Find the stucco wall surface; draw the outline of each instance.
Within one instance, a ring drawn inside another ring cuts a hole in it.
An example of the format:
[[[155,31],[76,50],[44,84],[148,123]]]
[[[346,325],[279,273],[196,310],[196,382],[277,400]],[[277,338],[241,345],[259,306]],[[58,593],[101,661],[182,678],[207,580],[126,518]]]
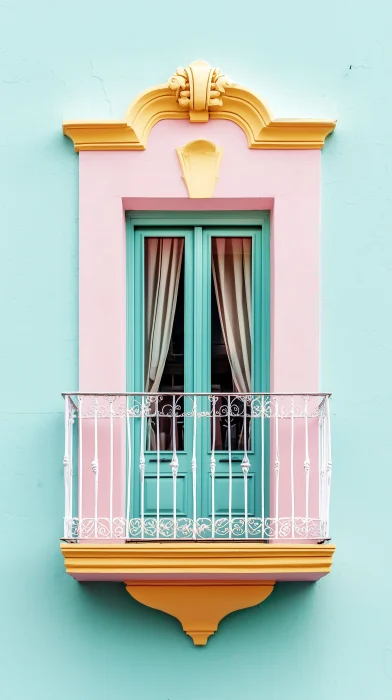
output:
[[[70,0],[65,7],[51,1],[3,0],[0,6],[0,289],[2,333],[0,344],[0,531],[1,535],[0,620],[0,697],[4,700],[104,700],[118,696],[147,700],[234,700],[242,697],[303,700],[389,700],[392,696],[392,547],[391,543],[392,461],[391,419],[392,275],[391,201],[392,46],[389,35],[392,11],[388,0],[376,0],[369,5],[333,0],[327,8],[310,0],[283,1],[273,6],[254,0],[242,5],[203,0],[192,6],[171,0],[145,5],[116,0],[109,4]],[[139,605],[117,584],[78,584],[65,575],[58,545],[62,524],[63,492],[63,424],[61,391],[77,388],[78,314],[78,157],[60,131],[62,119],[119,119],[136,93],[168,78],[176,67],[201,57],[265,97],[275,116],[338,117],[338,127],[322,153],[321,390],[333,392],[333,448],[334,465],[331,527],[337,551],[332,574],[317,584],[280,584],[262,606],[228,616],[206,648],[195,648],[174,619]]]

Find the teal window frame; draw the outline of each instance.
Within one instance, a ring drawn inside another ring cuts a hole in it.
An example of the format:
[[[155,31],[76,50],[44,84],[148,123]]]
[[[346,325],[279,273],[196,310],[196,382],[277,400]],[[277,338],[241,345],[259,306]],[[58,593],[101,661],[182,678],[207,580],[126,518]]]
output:
[[[252,366],[254,373],[252,391],[266,393],[270,392],[270,219],[268,210],[258,212],[210,212],[206,213],[194,212],[126,212],[127,307],[126,342],[126,377],[127,391],[143,391],[143,333],[137,339],[131,333],[138,323],[138,312],[143,313],[144,303],[139,276],[140,271],[134,268],[140,252],[137,248],[142,245],[142,237],[135,236],[135,228],[159,228],[155,235],[165,235],[164,227],[168,227],[166,235],[171,236],[175,235],[187,237],[187,229],[197,229],[194,242],[193,260],[195,270],[198,265],[208,264],[211,269],[210,235],[202,234],[203,229],[214,229],[214,235],[226,235],[218,228],[239,227],[249,228],[253,226],[262,228],[261,236],[253,235],[252,252],[252,287],[253,299],[260,294],[260,319],[252,318],[254,341],[252,345]],[[185,249],[185,262],[188,279],[191,275],[193,280],[185,281],[185,315],[195,319],[195,324],[201,323],[197,313],[201,313],[202,305],[197,308],[191,291],[195,284],[194,271],[190,269],[189,244]],[[194,357],[185,358],[185,382],[191,382],[193,386],[186,386],[187,391],[209,391],[209,388],[202,387],[198,377],[193,376]],[[203,371],[210,362],[205,350],[210,346],[204,342],[204,353],[201,345],[197,348],[202,358],[203,368],[199,374],[210,377],[210,366],[207,374]],[[262,349],[262,356],[259,362],[254,356],[254,350],[257,346]],[[207,285],[203,292],[208,295],[208,309],[211,303],[211,286]],[[208,324],[207,332],[210,340],[210,325]],[[261,274],[256,274],[259,268]],[[199,345],[203,341],[199,338]]]

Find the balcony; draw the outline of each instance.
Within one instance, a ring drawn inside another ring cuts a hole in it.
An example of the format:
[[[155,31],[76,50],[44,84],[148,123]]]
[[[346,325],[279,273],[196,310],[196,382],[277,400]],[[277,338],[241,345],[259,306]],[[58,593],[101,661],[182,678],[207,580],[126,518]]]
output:
[[[236,609],[256,604],[269,595],[276,581],[315,581],[330,571],[334,547],[328,544],[331,476],[330,394],[86,394],[65,394],[65,445],[64,468],[65,504],[62,546],[67,571],[78,580],[125,581],[128,592],[143,603],[177,616],[197,644],[203,644],[225,614]],[[206,605],[213,606],[205,622]]]

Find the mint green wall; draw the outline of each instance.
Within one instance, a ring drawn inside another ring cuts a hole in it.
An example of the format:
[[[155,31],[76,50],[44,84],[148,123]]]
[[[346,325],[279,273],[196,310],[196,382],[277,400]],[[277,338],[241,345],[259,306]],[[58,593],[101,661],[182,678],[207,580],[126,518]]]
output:
[[[388,0],[359,4],[351,0],[320,5],[311,0],[283,0],[274,6],[254,0],[235,6],[221,0],[201,0],[194,5],[171,1],[146,4],[117,0],[106,5],[91,0],[59,2],[4,0],[0,7],[0,262],[1,306],[0,531],[1,535],[0,698],[11,700],[104,700],[121,696],[141,700],[212,700],[250,698],[309,700],[389,700],[392,696],[392,546],[389,532],[392,520],[391,359],[392,344],[391,125],[392,117],[390,28],[392,11]],[[62,118],[119,118],[135,93],[166,79],[177,65],[202,57],[265,96],[277,116],[338,116],[340,125],[323,152],[322,330],[321,389],[333,391],[334,462],[332,528],[338,547],[332,575],[314,586],[282,584],[260,608],[239,612],[224,620],[206,648],[194,648],[175,620],[136,604],[119,584],[78,584],[65,575],[58,545],[62,513],[62,391],[77,388],[77,192],[78,162],[71,143],[61,136]]]

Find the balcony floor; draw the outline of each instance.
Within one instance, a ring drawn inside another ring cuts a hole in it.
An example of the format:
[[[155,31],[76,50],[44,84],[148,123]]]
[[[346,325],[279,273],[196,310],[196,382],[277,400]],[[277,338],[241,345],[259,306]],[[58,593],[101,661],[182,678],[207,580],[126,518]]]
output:
[[[335,546],[330,544],[279,544],[249,541],[224,542],[212,541],[149,541],[118,543],[112,542],[78,543],[61,542],[61,548],[65,562],[66,572],[78,581],[177,581],[181,580],[220,581],[261,581],[274,579],[274,581],[316,581],[330,572]]]

